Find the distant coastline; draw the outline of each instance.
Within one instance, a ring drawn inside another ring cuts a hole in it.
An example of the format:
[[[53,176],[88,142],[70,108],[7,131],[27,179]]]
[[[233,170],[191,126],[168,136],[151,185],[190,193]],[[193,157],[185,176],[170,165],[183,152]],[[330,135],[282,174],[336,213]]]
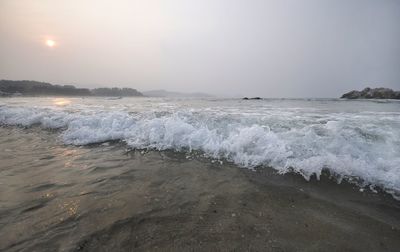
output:
[[[144,95],[135,89],[131,88],[119,88],[115,87],[111,88],[96,88],[92,89],[82,88],[77,88],[72,85],[56,85],[44,82],[25,80],[16,81],[12,80],[0,80],[0,97],[21,96],[46,96],[50,95],[59,96],[106,96],[129,97],[141,97]]]
[[[361,91],[354,90],[349,92],[342,95],[341,98],[352,99],[400,99],[400,91],[393,91],[392,89],[386,88],[371,88],[367,87]]]

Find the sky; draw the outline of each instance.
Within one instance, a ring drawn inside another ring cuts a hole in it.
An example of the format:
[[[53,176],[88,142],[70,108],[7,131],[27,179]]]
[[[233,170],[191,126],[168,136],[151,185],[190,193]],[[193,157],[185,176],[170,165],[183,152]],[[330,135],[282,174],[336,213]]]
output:
[[[400,90],[400,0],[394,0],[128,0],[0,0],[0,79],[45,81],[56,84],[73,84],[78,87],[90,88],[104,86],[132,87],[142,91],[158,89],[186,92],[204,92],[225,96],[300,97],[337,97],[350,90],[381,86]]]

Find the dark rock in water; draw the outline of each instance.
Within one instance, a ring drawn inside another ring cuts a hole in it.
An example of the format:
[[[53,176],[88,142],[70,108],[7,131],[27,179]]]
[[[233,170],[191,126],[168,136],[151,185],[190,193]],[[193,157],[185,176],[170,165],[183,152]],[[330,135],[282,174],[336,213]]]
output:
[[[386,88],[376,88],[372,89],[368,87],[361,91],[358,91],[354,90],[349,92],[342,95],[341,98],[354,99],[400,99],[400,91],[393,91],[392,89]]]
[[[259,97],[251,97],[253,98],[244,97],[243,100],[260,100],[263,98]]]

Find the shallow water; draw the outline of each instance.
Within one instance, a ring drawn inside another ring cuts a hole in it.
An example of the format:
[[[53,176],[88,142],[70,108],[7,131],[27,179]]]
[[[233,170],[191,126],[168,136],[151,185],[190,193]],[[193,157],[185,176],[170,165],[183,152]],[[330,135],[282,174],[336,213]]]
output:
[[[344,179],[357,182],[361,187],[378,187],[398,198],[400,194],[400,102],[388,100],[365,100],[361,101],[333,99],[273,99],[250,101],[235,99],[174,99],[152,98],[126,98],[117,100],[101,98],[3,98],[0,102],[0,124],[11,126],[19,126],[30,127],[35,125],[45,129],[56,129],[62,143],[78,146],[109,141],[122,141],[133,149],[171,150],[185,152],[188,156],[197,155],[219,160],[232,162],[241,167],[253,168],[258,167],[271,167],[282,174],[293,172],[300,174],[308,180],[313,176],[319,177],[324,170],[328,170],[337,177],[338,181]]]
[[[3,126],[0,130],[0,251],[111,251],[125,250],[144,251],[160,250],[191,251],[300,251],[398,251],[400,243],[400,203],[384,192],[374,193],[368,190],[361,192],[357,186],[345,182],[338,184],[324,176],[320,180],[312,179],[308,182],[298,175],[289,174],[281,175],[266,167],[254,171],[239,168],[233,163],[221,163],[200,156],[188,158],[184,152],[130,150],[126,144],[118,142],[109,142],[87,146],[65,145],[54,130],[44,130],[38,127],[26,128]]]

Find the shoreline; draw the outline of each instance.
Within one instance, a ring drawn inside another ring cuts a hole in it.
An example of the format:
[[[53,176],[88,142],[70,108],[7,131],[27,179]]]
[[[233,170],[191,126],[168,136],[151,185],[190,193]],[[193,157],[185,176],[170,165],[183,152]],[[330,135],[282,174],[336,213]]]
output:
[[[344,182],[338,184],[324,176],[319,180],[305,181],[300,175],[290,174],[280,175],[270,169],[258,169],[254,171],[239,168],[232,164],[187,159],[183,153],[167,151],[160,152],[152,151],[144,152],[128,150],[119,143],[76,147],[60,144],[53,133],[31,128],[27,130],[0,127],[0,133],[6,137],[0,143],[7,151],[0,153],[2,162],[0,188],[3,195],[3,207],[0,213],[3,227],[0,231],[1,249],[12,251],[23,249],[47,251],[55,249],[77,251],[114,250],[186,250],[203,251],[218,250],[283,251],[314,250],[335,251],[341,250],[362,251],[396,251],[400,246],[400,203],[384,193],[361,192],[354,185]]]
[[[339,174],[335,174],[328,168],[322,169],[319,180],[316,174],[311,175],[309,179],[307,179],[300,173],[294,170],[292,170],[281,175],[278,170],[271,166],[259,165],[255,167],[244,167],[224,158],[218,158],[209,157],[207,154],[200,150],[193,150],[189,152],[189,149],[177,150],[160,150],[144,148],[133,148],[127,144],[124,140],[107,140],[99,142],[78,145],[62,143],[59,133],[65,130],[65,128],[43,128],[40,124],[28,126],[16,125],[4,125],[0,124],[0,128],[13,129],[19,129],[28,130],[39,134],[42,131],[52,134],[55,139],[57,139],[57,144],[78,148],[93,148],[114,145],[126,150],[126,152],[136,152],[141,154],[152,153],[168,153],[181,156],[182,160],[192,160],[203,163],[206,165],[225,165],[232,166],[238,169],[251,171],[261,175],[274,176],[276,179],[282,177],[297,178],[307,183],[317,183],[317,184],[323,180],[338,185],[345,185],[352,188],[361,193],[367,193],[372,195],[377,194],[382,194],[386,198],[390,198],[395,201],[400,203],[400,196],[395,192],[388,192],[382,186],[370,184],[365,182],[359,178],[342,176]]]

